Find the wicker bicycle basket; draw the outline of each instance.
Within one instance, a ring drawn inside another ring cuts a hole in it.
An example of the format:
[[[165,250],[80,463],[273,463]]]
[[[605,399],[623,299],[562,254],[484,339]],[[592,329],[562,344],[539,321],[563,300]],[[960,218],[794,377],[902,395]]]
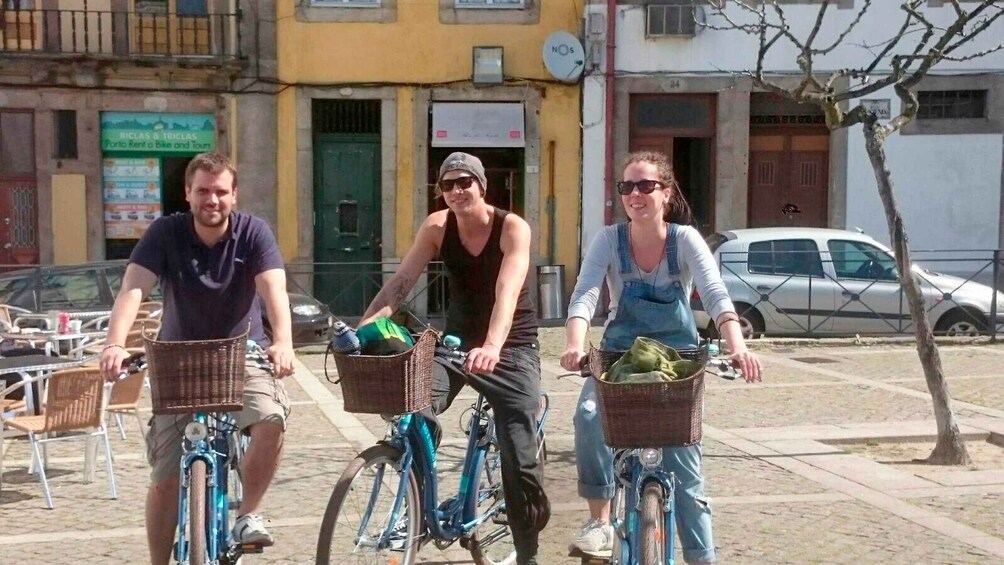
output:
[[[245,367],[245,357],[247,332],[238,337],[225,339],[193,341],[159,341],[144,335],[144,343],[151,386],[152,405],[154,414],[175,414],[179,413],[236,411],[242,409]]]
[[[588,361],[590,371],[595,382],[605,443],[614,448],[636,448],[692,445],[700,441],[702,436],[702,424],[704,381],[704,366],[708,358],[707,347],[696,349],[678,350],[683,358],[700,361],[700,369],[694,374],[686,378],[669,382],[617,384],[604,381],[600,377],[623,355],[624,351],[604,351],[591,348]]]
[[[400,354],[382,356],[368,355],[349,355],[333,353],[341,386],[345,410],[352,413],[401,414],[419,411],[431,405],[432,366],[436,340],[436,333],[430,329],[421,334],[412,348]]]

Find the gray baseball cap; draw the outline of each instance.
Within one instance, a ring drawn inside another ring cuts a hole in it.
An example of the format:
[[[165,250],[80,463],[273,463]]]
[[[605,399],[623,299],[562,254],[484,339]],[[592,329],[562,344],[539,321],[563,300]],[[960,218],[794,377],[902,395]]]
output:
[[[474,156],[463,152],[454,152],[446,158],[440,168],[438,180],[442,180],[443,176],[448,172],[454,170],[462,170],[471,173],[479,182],[483,190],[486,190],[487,184],[485,170],[481,160]]]

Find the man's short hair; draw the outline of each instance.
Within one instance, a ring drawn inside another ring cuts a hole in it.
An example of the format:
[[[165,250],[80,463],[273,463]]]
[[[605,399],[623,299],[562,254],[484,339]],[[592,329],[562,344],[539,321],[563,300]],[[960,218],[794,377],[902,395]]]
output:
[[[229,171],[232,175],[233,179],[233,187],[237,188],[237,172],[234,164],[228,156],[219,153],[213,152],[209,152],[195,155],[186,167],[185,176],[185,183],[186,187],[191,187],[193,179],[197,171],[201,170],[214,175],[218,175],[225,171]]]

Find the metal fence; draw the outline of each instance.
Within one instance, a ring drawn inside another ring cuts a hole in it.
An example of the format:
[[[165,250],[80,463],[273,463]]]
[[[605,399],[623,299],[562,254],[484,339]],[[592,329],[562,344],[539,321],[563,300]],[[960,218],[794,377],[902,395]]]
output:
[[[731,298],[739,310],[746,310],[753,332],[771,335],[833,336],[913,333],[913,323],[893,257],[858,250],[843,252],[825,251],[771,250],[763,252],[722,252],[719,265]],[[912,252],[914,274],[920,283],[928,316],[935,333],[943,335],[966,335],[989,334],[994,341],[1004,326],[1004,294],[1001,294],[1001,250],[920,250]]]

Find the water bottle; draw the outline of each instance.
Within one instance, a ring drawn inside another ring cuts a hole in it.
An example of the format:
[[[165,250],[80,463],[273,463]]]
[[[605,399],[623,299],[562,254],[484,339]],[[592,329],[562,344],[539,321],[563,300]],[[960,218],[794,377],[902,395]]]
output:
[[[330,346],[334,352],[347,355],[358,355],[361,351],[361,345],[355,331],[345,323],[339,320],[333,326],[330,341]]]

